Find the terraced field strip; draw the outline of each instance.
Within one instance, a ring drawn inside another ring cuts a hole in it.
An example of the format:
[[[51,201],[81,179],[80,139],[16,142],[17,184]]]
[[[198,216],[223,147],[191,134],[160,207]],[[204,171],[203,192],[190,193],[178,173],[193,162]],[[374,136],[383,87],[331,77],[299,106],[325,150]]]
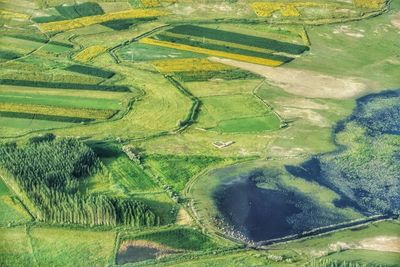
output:
[[[94,45],[96,46],[91,46],[86,48],[75,55],[74,58],[75,60],[83,62],[87,62],[102,54],[107,51],[107,47],[98,45]]]
[[[156,60],[151,62],[159,72],[164,73],[187,72],[215,71],[230,70],[235,68],[228,65],[223,64],[214,62],[207,59],[201,58],[185,58],[181,59],[174,59]]]
[[[64,69],[68,71],[77,73],[87,75],[108,79],[115,75],[115,73],[111,71],[109,71],[94,67],[82,65],[71,65]]]
[[[57,97],[60,99],[64,98],[74,97],[82,99],[92,99],[97,101],[98,99],[111,100],[116,102],[120,102],[125,99],[134,94],[134,92],[124,92],[102,91],[96,91],[94,94],[93,90],[79,90],[81,89],[73,90],[75,89],[64,90],[48,88],[22,86],[0,85],[0,95],[11,95],[15,94],[18,96],[25,95],[28,97],[33,94],[38,97],[46,96],[51,97]]]
[[[163,35],[170,36],[172,37],[185,39],[189,38],[194,41],[201,42],[212,45],[217,45],[229,47],[236,48],[253,51],[257,52],[270,54],[275,52],[274,50],[262,48],[251,46],[245,45],[229,42],[212,39],[207,38],[188,35],[184,34],[180,34],[169,32],[164,32]]]
[[[215,40],[247,46],[252,47],[256,47],[270,50],[278,52],[282,52],[296,55],[301,54],[309,49],[307,46],[289,43],[267,38],[243,34],[229,31],[219,30],[191,25],[180,25],[166,31],[173,33],[193,36]]]
[[[130,10],[116,12],[100,15],[91,16],[87,17],[82,17],[69,20],[44,23],[39,25],[40,30],[44,32],[63,31],[79,28],[92,25],[114,20],[121,19],[137,18],[154,17],[162,16],[168,14],[168,12],[164,10],[160,9],[132,9]]]
[[[28,53],[35,50],[39,49],[49,52],[62,53],[67,51],[74,46],[65,43],[48,40],[33,36],[27,36],[19,35],[21,36],[13,35],[8,36],[4,36],[0,38],[0,42],[1,46],[0,47],[7,48],[11,46],[20,52]]]
[[[155,38],[159,40],[188,45],[201,48],[214,50],[217,51],[221,51],[241,55],[251,56],[254,57],[267,59],[277,61],[284,63],[291,61],[293,58],[281,55],[270,53],[262,53],[250,50],[248,50],[232,47],[207,43],[200,41],[196,41],[189,38],[178,38],[169,36],[162,34],[158,34]]]
[[[172,42],[157,40],[150,38],[145,37],[138,42],[145,44],[153,45],[170,48],[187,51],[203,54],[219,57],[227,58],[252,63],[270,66],[279,66],[283,64],[283,62],[275,60],[266,59],[252,56],[249,56],[220,51],[202,48],[189,45],[181,44],[176,43]]]
[[[117,111],[115,110],[107,110],[76,108],[66,108],[50,106],[27,104],[0,103],[0,117],[28,118],[37,116],[42,119],[47,120],[51,120],[71,122],[84,121],[89,121],[101,119],[107,119],[113,116]]]
[[[29,91],[25,93],[18,92],[12,91],[5,92],[0,89],[0,103],[28,104],[43,105],[60,107],[69,108],[79,108],[100,109],[104,110],[111,109],[121,109],[122,107],[120,99],[107,99],[75,96],[57,95],[58,94],[53,95],[39,94],[34,91]]]
[[[63,89],[86,90],[102,91],[125,92],[130,92],[130,90],[127,86],[109,85],[83,84],[72,83],[58,82],[34,81],[24,80],[4,79],[0,79],[0,85],[23,86],[28,87],[32,87],[47,88],[65,90]]]

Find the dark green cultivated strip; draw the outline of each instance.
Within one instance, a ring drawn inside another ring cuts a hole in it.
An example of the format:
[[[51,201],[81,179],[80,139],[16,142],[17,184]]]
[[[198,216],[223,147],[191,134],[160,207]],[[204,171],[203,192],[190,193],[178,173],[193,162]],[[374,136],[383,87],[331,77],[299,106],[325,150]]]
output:
[[[0,111],[0,117],[16,118],[27,119],[43,120],[50,121],[54,121],[65,122],[74,123],[89,122],[94,121],[94,119],[88,118],[69,117],[67,116],[58,116],[50,115],[38,114],[28,113],[16,112]]]
[[[24,40],[41,43],[46,44],[46,43],[54,45],[61,46],[69,48],[72,48],[73,46],[72,44],[62,43],[64,42],[53,41],[49,40],[44,37],[43,38],[38,36],[20,35],[10,35],[10,37],[18,39]]]
[[[21,55],[13,52],[8,51],[0,50],[0,59],[10,60],[15,59],[21,57]]]
[[[217,71],[213,71],[191,72],[178,72],[174,73],[174,76],[180,80],[184,82],[207,81],[211,79],[237,80],[240,79],[256,79],[261,77],[257,75],[250,72],[242,71],[243,70],[232,69],[234,70]]]
[[[279,52],[283,52],[291,54],[300,54],[310,49],[308,46],[288,43],[267,38],[248,35],[232,32],[207,28],[191,25],[181,25],[173,28],[167,31],[173,33],[189,35],[233,43],[250,46],[267,49],[273,50]]]
[[[72,65],[65,68],[65,70],[78,73],[87,75],[94,76],[107,79],[110,78],[115,75],[115,73],[110,71],[105,70],[98,68],[81,65]]]
[[[52,82],[36,81],[22,80],[4,79],[0,79],[0,84],[3,85],[19,86],[34,87],[46,88],[57,89],[63,89],[86,90],[108,91],[121,92],[128,92],[131,90],[126,86],[119,86],[113,85],[109,86],[105,85],[85,84],[68,83],[60,82]]]
[[[214,44],[200,42],[191,40],[184,38],[179,38],[160,34],[156,36],[159,40],[176,43],[207,49],[226,52],[236,54],[249,56],[261,58],[283,62],[289,62],[294,59],[289,57],[278,55],[264,53],[253,51],[232,47],[225,46]]]

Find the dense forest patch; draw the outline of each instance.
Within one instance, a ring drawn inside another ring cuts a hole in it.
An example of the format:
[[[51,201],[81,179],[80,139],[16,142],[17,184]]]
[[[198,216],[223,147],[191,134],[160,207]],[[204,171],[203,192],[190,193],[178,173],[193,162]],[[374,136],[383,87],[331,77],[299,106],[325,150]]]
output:
[[[159,219],[147,206],[140,202],[131,199],[110,197],[105,195],[88,195],[82,192],[82,185],[89,175],[99,170],[100,166],[99,160],[94,152],[86,145],[75,139],[55,139],[53,135],[46,135],[40,138],[31,139],[26,145],[7,144],[0,146],[0,167],[9,183],[13,185],[38,221],[67,224],[102,225],[111,226],[122,225],[139,226],[143,225],[150,226],[159,224]]]

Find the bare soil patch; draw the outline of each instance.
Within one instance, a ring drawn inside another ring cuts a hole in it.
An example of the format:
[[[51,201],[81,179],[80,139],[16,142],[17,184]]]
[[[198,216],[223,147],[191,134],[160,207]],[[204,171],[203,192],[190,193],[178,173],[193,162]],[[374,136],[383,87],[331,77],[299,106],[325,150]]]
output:
[[[292,69],[285,67],[280,67],[276,68],[260,65],[232,60],[212,57],[211,60],[233,66],[247,70],[265,77],[269,82],[281,88],[287,92],[296,95],[313,98],[345,99],[354,97],[360,94],[367,89],[367,86],[354,78],[340,78],[322,74],[312,71]]]

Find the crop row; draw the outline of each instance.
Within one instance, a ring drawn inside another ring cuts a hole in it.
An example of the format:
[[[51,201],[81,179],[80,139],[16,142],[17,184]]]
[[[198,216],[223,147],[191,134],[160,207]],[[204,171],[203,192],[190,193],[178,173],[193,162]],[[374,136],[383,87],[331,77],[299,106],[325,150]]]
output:
[[[86,66],[82,65],[72,65],[65,68],[65,70],[78,73],[87,75],[94,76],[107,79],[110,78],[115,75],[115,73],[110,71],[104,70],[99,68]]]
[[[259,78],[259,76],[250,72],[245,71],[238,69],[230,69],[232,70],[216,71],[212,71],[190,72],[178,72],[174,73],[174,76],[180,80],[184,82],[207,81],[213,79],[233,80],[244,79],[255,79]]]
[[[268,38],[249,35],[233,32],[202,27],[197,26],[193,25],[180,25],[166,31],[178,34],[182,34],[204,38],[222,41],[230,43],[234,43],[248,46],[252,47],[256,47],[266,49],[278,52],[282,52],[297,55],[309,50],[309,47],[302,45],[294,44],[280,41]]]
[[[4,79],[0,79],[0,84],[3,85],[21,86],[32,87],[48,88],[55,89],[65,89],[88,90],[108,91],[121,92],[130,92],[129,88],[125,86],[112,85],[108,86],[108,85],[84,84],[71,83],[59,82],[33,81],[29,80],[22,80]]]
[[[164,41],[181,44],[202,48],[218,51],[228,52],[230,53],[249,56],[258,58],[262,58],[281,62],[283,63],[291,61],[294,58],[286,57],[288,56],[277,55],[270,53],[265,53],[244,49],[222,45],[197,41],[187,38],[177,38],[161,34],[156,36],[157,39]]]
[[[106,14],[79,18],[63,21],[59,21],[44,23],[39,26],[41,30],[45,32],[58,31],[62,31],[74,29],[92,25],[109,21],[121,19],[137,18],[154,17],[160,16],[168,14],[166,11],[158,9],[132,9],[118,12],[108,13]]]
[[[258,64],[270,66],[279,66],[284,63],[280,61],[263,58],[232,53],[222,51],[218,51],[204,48],[187,45],[183,44],[179,44],[172,42],[157,40],[150,38],[143,38],[138,42],[146,44],[170,48],[187,51],[203,54],[232,59],[242,61]]]
[[[152,63],[159,72],[163,73],[186,72],[191,72],[212,71],[217,71],[233,69],[233,67],[219,63],[210,61],[211,60],[200,58],[185,58],[181,59],[166,59],[153,61]]]
[[[71,117],[93,119],[107,119],[113,116],[117,111],[115,110],[87,109],[89,108],[68,108],[52,106],[38,105],[29,104],[11,103],[0,103],[0,111],[5,112],[10,112],[26,113],[46,115]]]
[[[64,122],[75,123],[90,122],[94,120],[95,119],[83,118],[79,118],[63,116],[48,115],[42,114],[22,113],[18,112],[2,111],[0,111],[0,117],[4,117],[22,119],[29,119],[42,120],[51,121]]]

